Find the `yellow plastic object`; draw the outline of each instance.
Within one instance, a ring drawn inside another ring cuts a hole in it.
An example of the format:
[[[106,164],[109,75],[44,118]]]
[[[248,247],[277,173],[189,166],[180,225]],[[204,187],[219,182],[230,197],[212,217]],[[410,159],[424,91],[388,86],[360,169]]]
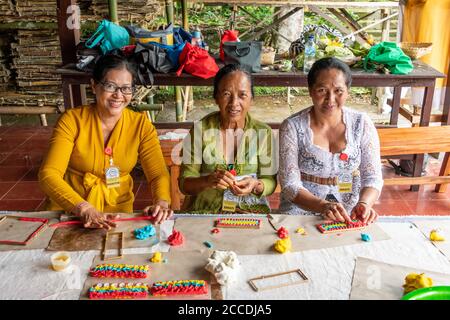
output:
[[[71,262],[71,258],[68,252],[61,251],[63,252],[57,252],[51,256],[51,258],[52,268],[56,271],[62,271],[66,269],[70,264]]]
[[[406,294],[417,289],[430,287],[433,286],[433,280],[429,277],[428,277],[423,273],[419,274],[413,273],[409,273],[405,278],[405,283],[403,286],[404,290],[404,294]]]
[[[151,259],[149,260],[153,263],[158,263],[162,262],[162,256],[161,252],[155,252]]]
[[[430,233],[430,240],[433,241],[445,241],[445,238],[441,235],[439,234],[437,230],[432,230]]]
[[[292,245],[291,241],[289,237],[286,238],[277,240],[274,245],[274,250],[280,253],[285,253],[291,251]]]
[[[302,235],[306,235],[306,232],[304,228],[300,227],[298,228],[297,228],[295,232],[298,233],[300,233]]]

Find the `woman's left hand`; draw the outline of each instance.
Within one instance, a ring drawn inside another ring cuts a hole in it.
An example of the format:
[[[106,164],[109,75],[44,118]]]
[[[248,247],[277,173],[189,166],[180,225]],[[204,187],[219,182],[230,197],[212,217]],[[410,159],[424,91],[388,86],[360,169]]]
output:
[[[361,221],[366,224],[374,222],[377,219],[378,215],[377,213],[372,207],[365,203],[360,202],[356,204],[356,205],[352,210],[351,215],[351,219],[357,219]]]
[[[238,181],[237,180],[231,188],[231,190],[235,195],[239,196],[249,195],[258,184],[258,180],[251,177],[248,177]]]
[[[170,209],[169,206],[168,202],[163,200],[158,200],[154,205],[148,206],[143,210],[144,214],[146,215],[150,215],[154,218],[153,223],[155,224],[159,224],[173,216],[173,210]]]

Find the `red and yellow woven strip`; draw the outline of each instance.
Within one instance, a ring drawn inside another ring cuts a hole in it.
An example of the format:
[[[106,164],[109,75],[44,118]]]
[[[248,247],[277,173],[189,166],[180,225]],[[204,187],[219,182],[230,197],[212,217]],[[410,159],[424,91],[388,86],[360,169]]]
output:
[[[148,296],[148,288],[147,284],[137,283],[99,283],[89,289],[89,299],[125,299],[144,298]]]
[[[181,295],[198,295],[207,294],[208,292],[207,282],[203,280],[177,280],[175,281],[155,282],[150,289],[151,294],[155,296]]]
[[[100,264],[90,269],[90,274],[92,277],[105,278],[146,278],[149,271],[149,265],[140,265],[118,264]]]

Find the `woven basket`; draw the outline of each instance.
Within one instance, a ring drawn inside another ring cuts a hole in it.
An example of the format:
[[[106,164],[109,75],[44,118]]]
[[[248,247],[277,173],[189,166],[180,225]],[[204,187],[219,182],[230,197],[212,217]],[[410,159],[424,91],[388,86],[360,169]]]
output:
[[[406,55],[407,55],[412,59],[417,59],[427,54],[431,53],[432,49],[432,43],[416,43],[406,42],[402,42],[398,45],[403,51]]]
[[[274,63],[275,57],[275,49],[274,49],[270,47],[264,47],[262,48],[261,59],[261,64],[262,66],[275,64]]]

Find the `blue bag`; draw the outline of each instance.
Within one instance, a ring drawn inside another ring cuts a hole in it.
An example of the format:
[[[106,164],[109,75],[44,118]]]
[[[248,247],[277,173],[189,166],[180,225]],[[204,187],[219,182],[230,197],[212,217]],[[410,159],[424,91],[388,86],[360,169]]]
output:
[[[192,35],[188,32],[183,29],[184,28],[179,27],[175,27],[174,29],[173,27],[174,44],[182,44],[186,42],[186,41],[190,43],[191,43],[192,39]]]
[[[185,45],[185,43],[176,44],[172,45],[167,45],[159,43],[153,42],[149,43],[159,47],[160,47],[165,50],[166,53],[168,58],[176,70],[177,69],[179,68],[179,57]]]
[[[98,27],[95,33],[86,41],[85,46],[88,48],[92,48],[96,46],[100,43],[100,47],[104,55],[109,51],[114,49],[118,49],[124,46],[129,45],[129,35],[126,29],[112,22],[107,20],[103,20]]]

